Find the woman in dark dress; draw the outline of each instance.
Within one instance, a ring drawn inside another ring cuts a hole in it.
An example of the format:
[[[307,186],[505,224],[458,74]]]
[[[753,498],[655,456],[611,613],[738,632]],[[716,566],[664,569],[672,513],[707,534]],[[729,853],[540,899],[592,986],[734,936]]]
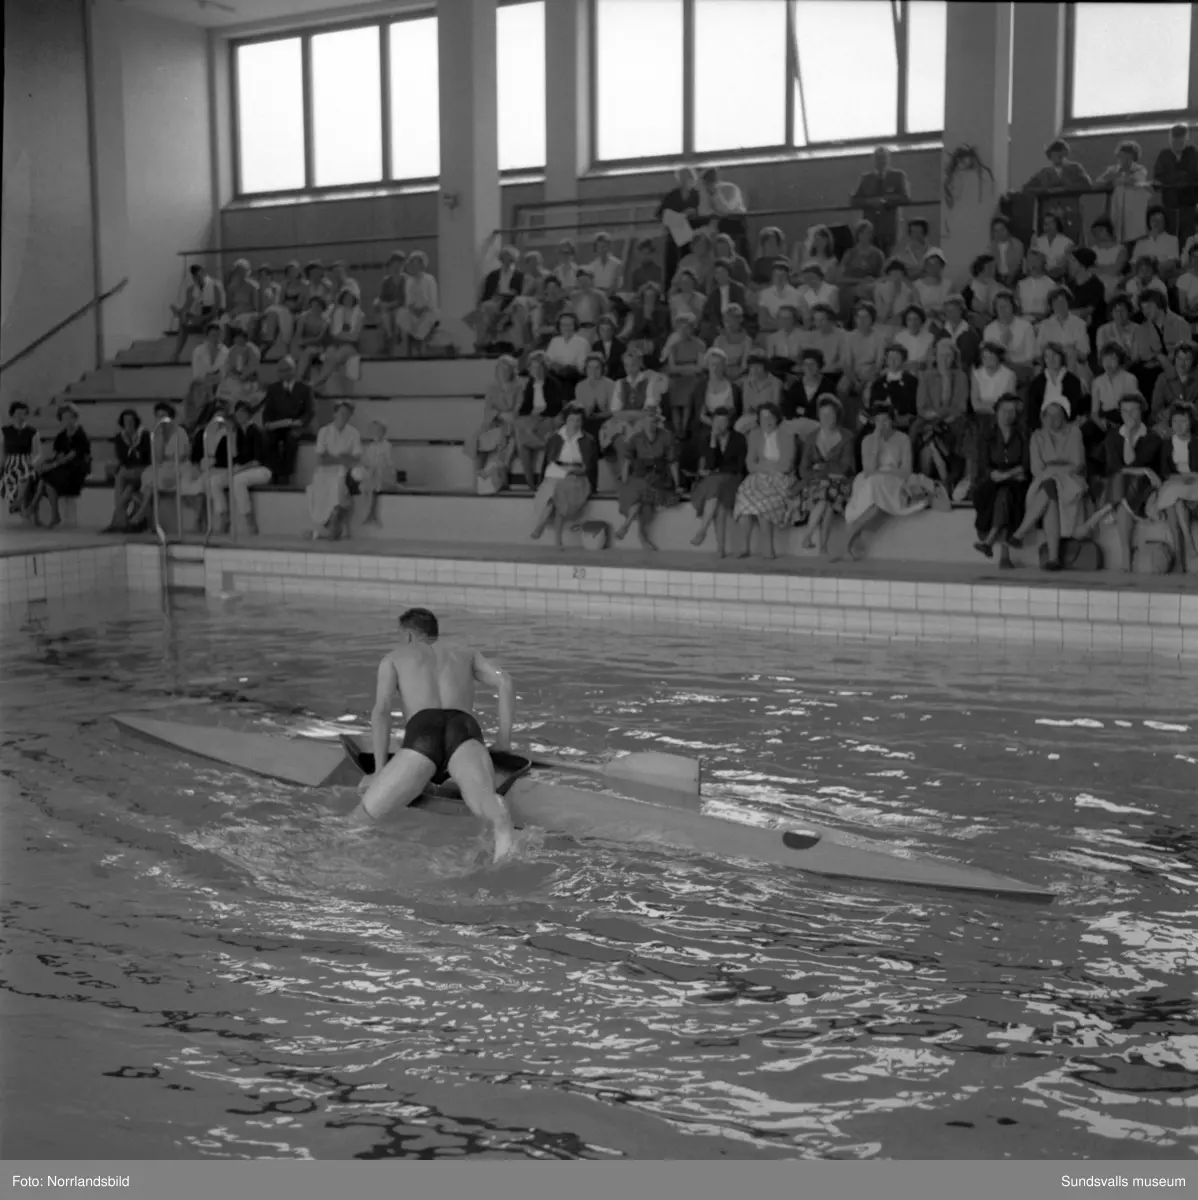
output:
[[[666,416],[660,405],[646,410],[645,425],[629,439],[621,470],[621,481],[618,491],[619,511],[625,522],[615,533],[615,540],[623,540],[635,519],[638,524],[638,536],[645,549],[657,550],[649,535],[649,527],[658,508],[675,506],[679,501],[679,481],[676,440],[666,427]]]
[[[978,538],[974,548],[988,558],[993,557],[993,547],[997,543],[1000,549],[1000,568],[1013,568],[1009,552],[1009,538],[1023,521],[1026,495],[1030,480],[1029,436],[1018,420],[1020,404],[1017,396],[1008,393],[997,402],[994,424],[980,438],[978,475],[974,489],[975,527]]]
[[[62,427],[55,438],[51,456],[41,464],[37,483],[29,504],[29,514],[34,523],[38,523],[38,508],[43,497],[49,500],[51,510],[50,529],[61,523],[58,501],[62,497],[78,497],[91,468],[90,440],[80,426],[77,410],[70,404],[65,404],[58,410]]]
[[[747,439],[733,428],[734,409],[724,407],[712,411],[710,431],[700,451],[698,462],[698,480],[691,494],[691,502],[700,520],[700,528],[691,541],[696,548],[702,546],[711,527],[715,526],[718,557],[725,558],[727,525],[734,508],[737,491],[744,476],[747,453]]]
[[[136,410],[126,409],[120,415],[118,432],[114,438],[117,469],[114,481],[114,507],[111,522],[103,532],[118,532],[129,529],[131,508],[137,508],[143,471],[151,464],[150,432],[143,428]]]
[[[805,439],[799,464],[798,485],[787,516],[793,524],[806,527],[801,547],[808,549],[817,543],[820,556],[827,554],[831,526],[834,515],[843,515],[852,490],[852,480],[855,470],[855,452],[853,434],[843,425],[843,409],[839,399],[826,392],[818,401],[819,428]]]
[[[0,499],[7,504],[10,514],[24,511],[37,477],[36,464],[41,455],[41,445],[39,433],[29,422],[29,408],[23,401],[13,401],[9,408],[10,423],[3,427],[3,466],[0,470]]]

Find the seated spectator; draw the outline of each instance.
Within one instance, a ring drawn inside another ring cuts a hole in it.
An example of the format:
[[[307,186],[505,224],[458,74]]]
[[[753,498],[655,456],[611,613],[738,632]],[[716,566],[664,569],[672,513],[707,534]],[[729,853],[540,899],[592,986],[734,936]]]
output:
[[[851,493],[845,509],[848,536],[846,550],[850,558],[860,558],[858,538],[865,528],[877,515],[905,516],[921,511],[928,506],[934,493],[929,481],[912,473],[912,446],[908,435],[897,427],[893,411],[884,405],[871,412],[872,431],[867,434],[861,446],[862,471],[853,478]]]
[[[544,349],[556,334],[558,322],[561,315],[568,310],[568,300],[557,277],[552,275],[545,280],[543,295],[534,312],[533,321],[535,344],[538,348]]]
[[[261,351],[249,339],[249,331],[244,327],[235,327],[232,345],[224,362],[221,379],[217,388],[217,394],[229,403],[230,407],[243,400],[255,407],[263,395],[260,380]]]
[[[1192,335],[1189,324],[1182,318],[1168,309],[1166,298],[1153,288],[1141,293],[1140,301],[1143,320],[1135,329],[1132,356],[1132,373],[1136,376],[1141,394],[1151,396],[1157,379],[1169,366],[1177,346],[1189,342]]]
[[[423,251],[415,251],[408,257],[407,264],[408,275],[405,284],[405,299],[397,317],[397,323],[403,338],[401,353],[407,356],[423,356],[426,352],[426,343],[440,321],[438,285],[433,276],[427,273],[427,257]]]
[[[793,308],[798,315],[801,311],[799,291],[789,281],[790,267],[787,259],[776,259],[772,268],[771,281],[769,286],[761,290],[758,296],[758,314],[760,330],[764,333],[769,333],[778,328],[778,312],[784,305]]]
[[[750,269],[746,258],[738,252],[733,239],[728,233],[718,233],[714,240],[714,253],[716,261],[726,259],[730,265],[730,274],[732,281],[747,289],[752,283]]]
[[[639,260],[632,273],[629,283],[630,288],[633,293],[639,294],[643,286],[648,283],[654,283],[659,289],[665,284],[662,268],[657,258],[657,242],[651,238],[643,238],[637,245]]]
[[[1188,139],[1189,130],[1186,125],[1178,123],[1171,127],[1169,145],[1160,151],[1154,165],[1153,180],[1161,194],[1170,227],[1176,231],[1181,242],[1185,243],[1194,232],[1196,215],[1198,211],[1198,150]]]
[[[747,371],[741,383],[741,394],[742,414],[735,424],[735,429],[742,434],[746,434],[757,425],[757,414],[761,407],[768,404],[782,410],[782,381],[768,370],[766,352],[754,349],[747,357]]]
[[[21,400],[9,403],[9,423],[3,427],[3,465],[0,471],[0,498],[10,514],[23,513],[37,480],[37,465],[43,456],[39,432],[29,423],[30,407]]]
[[[997,262],[993,255],[984,254],[975,258],[971,266],[971,281],[962,294],[966,304],[967,319],[980,334],[993,320],[995,315],[994,300],[1004,287],[997,282]]]
[[[1086,478],[1086,459],[1081,430],[1078,424],[1070,421],[1072,410],[1062,395],[1053,395],[1044,399],[1041,424],[1030,436],[1029,463],[1031,480],[1025,499],[1025,515],[1008,540],[1012,546],[1019,547],[1034,528],[1040,525],[1044,528],[1047,551],[1043,566],[1046,571],[1061,570],[1061,539],[1072,537],[1084,519],[1088,494]]]
[[[1120,406],[1121,425],[1109,428],[1103,444],[1106,480],[1101,507],[1076,531],[1079,538],[1085,537],[1101,522],[1114,514],[1122,562],[1113,563],[1115,569],[1131,570],[1132,533],[1136,522],[1147,520],[1149,504],[1162,481],[1156,471],[1163,451],[1163,440],[1143,422],[1149,405],[1142,395],[1134,393],[1123,397]]]
[[[616,384],[614,380],[604,374],[605,362],[604,356],[596,351],[587,356],[584,377],[577,385],[571,407],[582,414],[583,430],[597,438],[600,429],[610,419]]]
[[[546,353],[537,351],[528,358],[528,375],[522,399],[513,424],[517,450],[522,466],[526,485],[535,492],[537,475],[535,464],[537,452],[544,450],[560,422],[560,416],[570,397],[570,390],[549,370],[550,364]]]
[[[1195,538],[1195,516],[1198,511],[1198,438],[1195,434],[1195,409],[1192,405],[1176,404],[1169,412],[1170,428],[1167,436],[1162,439],[1161,457],[1158,474],[1162,482],[1153,502],[1154,511],[1166,518],[1169,525],[1177,570],[1183,572],[1192,569],[1198,562],[1198,542]]]
[[[595,287],[593,278],[588,268],[583,267],[576,272],[577,286],[570,299],[570,309],[574,312],[578,325],[578,331],[590,344],[596,335],[598,319],[610,309],[606,297]]]
[[[1053,209],[1044,213],[1042,220],[1042,233],[1033,238],[1029,250],[1034,250],[1042,256],[1045,272],[1054,282],[1059,282],[1067,277],[1069,265],[1069,257],[1075,245],[1072,239],[1065,234],[1061,214]]]
[[[529,250],[524,253],[521,262],[521,272],[524,278],[524,285],[520,294],[526,298],[531,297],[539,299],[543,292],[545,282],[551,277],[556,278],[544,265],[544,257],[539,251]]]
[[[1110,217],[1116,241],[1127,243],[1135,241],[1145,236],[1147,212],[1152,190],[1147,170],[1140,161],[1141,151],[1139,144],[1131,140],[1122,142],[1118,147],[1115,164],[1107,168],[1094,182],[1096,187],[1111,189]]]
[[[315,416],[314,394],[308,385],[296,379],[296,363],[288,356],[279,361],[277,380],[266,389],[261,414],[263,437],[263,464],[270,468],[273,484],[287,485],[294,474],[300,438],[308,431]]]
[[[129,526],[135,530],[156,515],[153,510],[155,494],[172,493],[192,481],[194,469],[190,461],[190,444],[186,431],[175,420],[175,408],[169,401],[158,401],[154,406],[155,427],[150,435],[150,466],[142,474],[139,502],[129,517]]]
[[[1021,384],[1029,381],[1033,374],[1036,355],[1035,333],[1031,323],[1026,319],[1016,314],[1014,298],[1009,291],[998,292],[995,301],[996,320],[984,329],[984,340],[1001,344],[1006,350],[1006,364],[1015,374]]]
[[[610,313],[605,313],[599,317],[596,328],[596,336],[593,346],[593,351],[599,354],[603,363],[603,374],[612,379],[621,378],[623,371],[623,358],[626,348],[625,344],[616,336],[617,326],[616,318]]]
[[[727,375],[727,361],[723,351],[713,347],[706,351],[703,361],[706,372],[699,394],[696,410],[699,438],[706,438],[712,423],[712,414],[719,409],[731,409],[734,421],[739,407],[738,391]]]
[[[514,303],[524,292],[525,274],[518,268],[519,253],[514,246],[504,246],[499,253],[499,266],[488,274],[484,280],[479,302],[479,345],[483,350],[493,346],[506,336],[510,345],[518,340],[509,334],[518,310],[513,308]],[[402,274],[402,260],[398,272],[392,274],[389,260],[389,274],[383,283],[384,291],[392,283],[388,300],[391,309],[389,322],[383,319],[382,296],[376,302],[385,334],[388,351],[398,335],[398,313],[406,294]],[[401,256],[392,255],[392,261]]]
[[[944,323],[941,336],[952,340],[957,349],[961,368],[965,371],[970,371],[979,362],[981,341],[979,334],[966,320],[967,304],[964,296],[958,293],[953,293],[946,297],[944,303]]]
[[[1177,279],[1176,286],[1179,312],[1182,317],[1198,327],[1198,240],[1190,246],[1187,255],[1187,268]]]
[[[727,549],[726,539],[728,520],[734,510],[737,492],[745,474],[748,450],[745,436],[733,427],[734,413],[732,409],[723,408],[712,411],[710,430],[704,435],[697,462],[697,482],[692,490],[690,499],[701,524],[691,543],[694,547],[702,547],[710,529],[715,526],[718,557],[725,558]]]
[[[1130,362],[1130,356],[1119,342],[1109,341],[1103,345],[1099,355],[1100,373],[1092,380],[1090,409],[1083,423],[1083,436],[1092,469],[1101,474],[1105,469],[1105,438],[1111,427],[1118,425],[1123,398],[1138,393],[1138,384],[1134,376],[1126,369]]]
[[[1095,252],[1089,247],[1079,247],[1072,252],[1070,258],[1070,281],[1068,285],[1071,294],[1070,308],[1084,323],[1088,332],[1094,332],[1106,321],[1106,296],[1103,282],[1094,269],[1096,262]]]
[[[737,557],[746,558],[751,555],[753,526],[759,527],[764,546],[764,558],[775,559],[774,528],[786,523],[794,480],[795,444],[793,435],[781,427],[781,414],[776,407],[765,405],[758,410],[758,426],[748,434],[746,464],[748,474],[737,490],[733,512],[734,518],[745,531],[744,548]]]
[[[905,431],[911,427],[917,415],[918,377],[909,369],[907,349],[897,341],[886,346],[884,368],[872,381],[867,394],[868,410],[873,412],[880,408],[889,409],[895,427]]]
[[[1075,240],[1080,237],[1081,223],[1080,200],[1078,196],[1067,197],[1053,194],[1065,191],[1087,190],[1093,186],[1089,175],[1081,164],[1068,158],[1070,150],[1067,141],[1057,138],[1048,144],[1044,152],[1050,163],[1036,173],[1024,186],[1024,191],[1051,195],[1053,204],[1059,215],[1061,233]]]
[[[701,186],[699,208],[699,217],[714,223],[716,231],[731,236],[737,248],[743,255],[748,253],[747,230],[747,208],[741,189],[732,182],[720,179],[718,171],[715,167],[708,167],[702,173],[700,179]]]
[[[1099,355],[1107,344],[1114,342],[1121,346],[1130,363],[1136,342],[1136,326],[1131,319],[1131,302],[1127,296],[1120,294],[1112,299],[1108,306],[1108,315],[1111,319],[1108,323],[1100,327],[1096,339]]]
[[[539,539],[550,520],[554,522],[556,546],[564,549],[563,532],[565,524],[580,517],[597,486],[599,452],[596,440],[583,428],[583,414],[579,408],[572,406],[565,411],[565,424],[550,437],[546,447],[540,481],[534,500],[534,528],[530,537]]]
[[[49,455],[34,464],[36,479],[26,493],[27,499],[23,515],[35,525],[40,524],[39,515],[41,500],[48,500],[50,507],[49,529],[61,524],[59,498],[78,498],[91,469],[90,441],[79,423],[79,412],[72,403],[63,403],[58,410],[60,429],[54,439]]]
[[[241,257],[234,263],[226,289],[226,313],[229,338],[235,329],[244,329],[251,340],[257,334],[259,294],[258,285],[251,273],[252,269],[249,261]]]
[[[345,289],[351,289],[361,302],[361,288],[358,282],[349,273],[349,266],[345,260],[339,258],[330,267],[327,292],[329,302],[334,303]]]
[[[838,386],[838,393],[843,400],[849,397],[863,397],[874,380],[883,369],[888,340],[884,332],[878,329],[876,322],[876,310],[873,304],[867,301],[859,301],[854,308],[855,328],[845,336],[844,372]]]
[[[1133,274],[1124,282],[1124,293],[1130,301],[1133,313],[1137,316],[1141,315],[1140,302],[1143,293],[1150,290],[1155,291],[1163,297],[1166,308],[1168,304],[1168,288],[1160,277],[1157,260],[1149,255],[1135,260]]]
[[[1103,281],[1106,298],[1109,303],[1121,287],[1128,267],[1128,252],[1126,246],[1116,238],[1114,224],[1106,216],[1096,219],[1091,225],[1092,244],[1095,255],[1095,271]]]
[[[1183,342],[1174,348],[1169,365],[1158,378],[1154,386],[1151,408],[1151,425],[1163,434],[1169,425],[1171,411],[1179,404],[1193,409],[1198,414],[1198,346],[1193,342]]]
[[[184,403],[183,424],[189,433],[206,422],[224,372],[224,366],[230,350],[222,343],[220,325],[214,321],[207,326],[205,341],[197,346],[192,355],[191,381]]]
[[[638,293],[638,303],[631,309],[623,327],[619,333],[620,340],[628,347],[637,349],[645,363],[656,364],[667,340],[670,336],[673,325],[670,306],[663,302],[660,287],[651,281],[642,285]]]
[[[1147,234],[1136,242],[1132,255],[1133,262],[1145,257],[1155,259],[1160,277],[1167,283],[1171,282],[1180,271],[1180,245],[1177,237],[1166,229],[1166,210],[1162,205],[1152,204],[1146,210]]]
[[[904,262],[893,257],[885,266],[885,277],[876,284],[873,292],[878,325],[889,328],[901,325],[904,312],[918,302],[918,296],[910,282]]]
[[[132,513],[140,509],[140,491],[143,472],[150,466],[151,457],[150,434],[142,425],[136,410],[127,408],[120,414],[117,433],[113,440],[115,453],[114,504],[112,519],[103,532],[107,533],[128,531]]]
[[[797,483],[787,510],[788,523],[806,527],[800,546],[808,550],[817,544],[817,553],[822,557],[827,555],[832,521],[835,516],[844,514],[851,493],[855,464],[854,434],[843,423],[841,405],[835,397],[826,393],[819,398],[816,407],[818,426],[803,441]]]
[[[600,449],[605,454],[614,455],[618,463],[622,463],[626,456],[628,443],[633,435],[646,424],[646,413],[651,409],[660,408],[664,411],[664,398],[669,382],[665,376],[646,367],[643,357],[634,347],[630,347],[624,358],[625,378],[615,382],[611,403],[611,417],[599,430]]]
[[[799,357],[799,369],[797,377],[793,372],[782,380],[783,396],[782,412],[788,421],[813,422],[818,419],[817,409],[819,398],[829,390],[824,372],[824,357],[822,351],[811,346],[801,350]],[[856,424],[856,415],[851,422]]]
[[[314,299],[319,299],[324,310],[330,308],[334,299],[332,292],[332,281],[326,274],[323,264],[316,260],[308,262],[304,270],[305,284],[305,307]]]
[[[557,332],[550,342],[545,352],[549,372],[565,388],[567,400],[572,396],[576,384],[583,376],[587,357],[591,351],[591,342],[578,329],[577,317],[571,310],[564,310],[557,320]]]
[[[576,247],[574,242],[569,238],[560,240],[557,247],[558,260],[551,273],[556,277],[564,292],[568,294],[573,291],[577,284],[577,273],[579,265],[576,259]]]
[[[849,301],[854,302],[859,299],[873,299],[874,290],[884,273],[885,261],[882,252],[874,243],[874,227],[868,220],[862,220],[854,227],[854,244],[846,253],[840,266],[840,282],[842,290]]]
[[[179,329],[171,362],[177,363],[180,359],[189,337],[195,334],[205,333],[213,323],[220,329],[220,322],[225,313],[226,303],[224,289],[220,283],[209,275],[203,266],[197,264],[190,268],[191,281],[186,290],[182,304],[170,308],[178,319]]]
[[[292,341],[296,322],[305,309],[306,287],[299,262],[293,260],[285,266],[277,297],[273,303],[267,306],[259,331],[259,345],[265,358],[279,351],[285,353]]]
[[[696,413],[704,380],[703,361],[707,346],[694,333],[695,322],[688,312],[681,312],[675,318],[675,333],[667,341],[663,354],[663,369],[669,380],[669,389],[666,399],[673,434],[680,444],[685,441]]]
[[[936,340],[935,333],[927,320],[924,309],[917,303],[908,307],[902,315],[903,327],[894,335],[893,342],[905,350],[910,370],[918,372],[923,370],[931,364]]]
[[[310,371],[321,365],[328,341],[330,325],[330,315],[321,296],[312,294],[307,303],[307,309],[298,321],[290,353],[297,363],[297,372],[300,380],[307,380]]]
[[[364,444],[361,464],[351,469],[350,478],[357,486],[366,508],[363,524],[380,525],[377,504],[380,492],[396,490],[398,484],[398,475],[394,463],[386,425],[382,421],[374,420],[369,425],[370,440]]]
[[[932,249],[924,256],[923,273],[914,283],[918,303],[923,309],[933,329],[939,329],[943,324],[945,299],[953,292],[951,281],[944,277],[945,259],[943,253],[938,249]]]
[[[248,489],[270,482],[271,472],[263,463],[262,432],[252,421],[252,410],[249,402],[239,401],[233,406],[234,439],[232,470],[227,469],[227,442],[222,442],[218,450],[217,468],[208,476],[208,488],[214,517],[218,527],[212,532],[227,533],[229,529],[228,496],[230,489],[239,515],[239,524],[246,533],[256,535],[258,530]]]
[[[1027,274],[1016,284],[1016,296],[1019,309],[1023,317],[1035,325],[1049,314],[1049,296],[1058,284],[1045,273],[1045,256],[1037,250],[1029,250],[1025,260]]]
[[[777,311],[777,328],[765,336],[764,343],[770,370],[784,380],[793,373],[807,340],[805,331],[799,325],[797,307],[785,304]]]
[[[316,466],[312,480],[306,491],[309,511],[313,526],[313,538],[337,539],[349,531],[352,508],[352,498],[349,486],[349,472],[361,462],[363,448],[359,431],[349,423],[354,411],[354,405],[346,398],[334,402],[332,422],[319,430],[316,445]]]
[[[814,326],[805,339],[806,345],[820,350],[824,360],[824,372],[827,389],[835,391],[838,387],[840,378],[845,366],[845,333],[836,323],[836,311],[831,305],[817,304],[811,310]]]
[[[360,341],[365,322],[365,315],[355,289],[348,286],[343,289],[331,314],[326,342],[328,349],[322,356],[319,368],[312,380],[313,389],[323,387],[335,372],[342,371],[349,380],[356,380],[360,374]],[[423,342],[410,331],[419,328],[414,324],[404,325],[405,320],[424,322],[424,316],[404,318],[404,313],[411,310],[401,309],[399,318],[406,337],[417,342],[423,354]]]
[[[666,427],[665,414],[659,405],[644,409],[644,422],[629,438],[621,462],[621,479],[618,490],[618,509],[625,522],[614,534],[615,540],[623,540],[635,520],[638,525],[638,537],[643,548],[654,551],[658,549],[650,535],[650,527],[658,509],[675,506],[681,500],[676,440]]]
[[[1071,310],[1073,298],[1067,287],[1056,287],[1049,295],[1049,315],[1036,327],[1037,347],[1037,359],[1042,362],[1045,345],[1056,343],[1063,347],[1069,371],[1075,375],[1083,386],[1088,386],[1092,374],[1089,365],[1091,350],[1089,331],[1083,319]]]
[[[1029,429],[1035,430],[1041,425],[1041,412],[1044,405],[1060,401],[1064,403],[1069,414],[1081,414],[1084,406],[1084,389],[1082,380],[1071,366],[1068,348],[1057,340],[1044,342],[1040,351],[1043,368],[1032,381],[1029,387],[1026,414],[1026,422]]]
[[[822,281],[835,282],[839,277],[840,269],[833,236],[827,225],[817,224],[809,228],[805,237],[801,242],[797,241],[792,249],[791,260],[802,264],[815,263],[820,267]]]
[[[712,240],[708,235],[702,232],[697,232],[691,242],[687,252],[680,260],[672,282],[677,283],[682,272],[690,272],[699,291],[706,293],[710,286],[715,258]]]
[[[612,245],[610,235],[605,232],[596,233],[594,240],[595,257],[587,267],[596,289],[607,297],[614,295],[623,289],[623,261],[611,253]]]
[[[744,288],[732,280],[730,260],[716,258],[712,270],[712,285],[700,316],[701,334],[706,341],[713,341],[722,327],[724,314],[729,307],[734,305],[742,312],[747,301]]]
[[[971,372],[971,408],[976,417],[994,416],[998,401],[1002,396],[1015,393],[1017,385],[1016,374],[1006,364],[1006,347],[1001,343],[988,340],[982,344],[980,365]]]
[[[902,263],[909,280],[914,281],[922,277],[925,258],[931,248],[929,242],[929,222],[922,218],[915,218],[907,222],[907,235],[903,243],[894,251],[893,258]]]
[[[743,330],[743,310],[739,304],[733,303],[724,310],[721,330],[714,339],[713,345],[724,353],[727,363],[728,377],[738,384],[746,372],[748,357],[753,348],[753,339]]]
[[[669,300],[672,322],[676,321],[679,315],[685,313],[692,317],[697,328],[701,318],[706,299],[705,295],[697,289],[695,273],[682,266],[676,276]]]
[[[278,330],[275,324],[267,325],[268,319],[272,322],[277,322],[278,318],[277,311],[280,305],[282,293],[281,284],[276,281],[274,270],[269,263],[259,264],[256,274],[256,305],[251,334],[264,358],[272,348],[278,336]]]
[[[995,217],[991,223],[991,242],[988,248],[988,253],[995,261],[995,276],[999,283],[1009,288],[1015,283],[1022,273],[1025,248],[1020,240],[1012,236],[1007,219],[1001,215]]]
[[[751,265],[751,282],[759,288],[768,287],[774,280],[774,270],[779,259],[785,257],[784,235],[780,229],[774,226],[763,228],[758,236],[756,254]],[[787,274],[789,274],[789,263],[787,263]]]
[[[889,149],[880,145],[874,152],[874,170],[862,174],[849,203],[861,207],[865,216],[873,222],[877,242],[884,252],[890,252],[895,245],[902,204],[910,202],[909,182],[906,173],[891,166]]]
[[[480,495],[491,495],[505,490],[509,483],[511,467],[517,452],[515,421],[524,398],[525,382],[518,376],[518,364],[514,357],[503,355],[496,360],[494,378],[486,393],[481,426],[465,441],[464,452],[474,463],[476,490]]]
[[[970,380],[963,369],[957,346],[949,337],[936,341],[934,366],[919,375],[915,404],[916,416],[910,430],[914,468],[924,475],[940,482],[950,491],[960,478],[955,468],[956,461],[966,450],[966,423],[970,413]]]
[[[835,321],[839,314],[839,290],[834,284],[825,281],[824,270],[820,263],[813,261],[804,262],[800,272],[801,283],[798,289],[798,306],[801,322],[809,328],[813,325],[813,310],[818,306],[825,306],[830,309]]]
[[[978,473],[974,488],[975,528],[978,539],[974,548],[990,559],[997,543],[1000,552],[999,567],[1013,567],[1009,552],[1009,538],[1022,524],[1030,474],[1029,441],[1018,422],[1019,402],[1015,395],[1005,395],[996,405],[994,423],[980,436]]]

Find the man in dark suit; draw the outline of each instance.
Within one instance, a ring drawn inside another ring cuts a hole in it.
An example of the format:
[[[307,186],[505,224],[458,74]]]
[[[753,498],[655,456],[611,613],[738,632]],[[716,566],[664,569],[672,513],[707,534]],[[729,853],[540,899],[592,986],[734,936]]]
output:
[[[1167,214],[1168,228],[1177,234],[1182,248],[1195,230],[1198,201],[1198,149],[1189,140],[1189,128],[1182,123],[1171,127],[1169,145],[1160,151],[1155,162],[1153,174],[1154,181],[1161,190],[1162,202]]]
[[[683,214],[694,229],[704,223],[704,219],[699,217],[700,194],[696,185],[696,175],[693,169],[683,166],[676,173],[677,186],[665,195],[660,204],[656,214],[658,220],[662,220],[666,211]],[[665,238],[665,278],[668,282],[673,279],[682,255],[673,237],[667,232]]]
[[[288,355],[278,362],[278,380],[267,388],[261,409],[265,462],[271,471],[273,484],[287,484],[294,472],[300,436],[310,427],[315,412],[313,391],[307,384],[296,380],[295,361]]]
[[[876,243],[885,253],[889,253],[896,243],[902,204],[910,202],[909,183],[906,173],[890,166],[889,150],[882,145],[874,150],[874,170],[864,173],[850,199],[851,203],[862,208],[866,217],[873,223]]]
[[[522,294],[524,286],[524,273],[517,268],[518,252],[512,246],[506,246],[499,252],[500,266],[485,277],[479,304],[481,319],[479,343],[484,347],[493,343],[504,329],[504,317],[513,300]]]
[[[712,269],[712,286],[707,296],[701,316],[701,337],[710,345],[723,327],[723,313],[730,305],[736,304],[743,310],[747,307],[744,287],[731,278],[731,260],[724,258],[715,260]]]

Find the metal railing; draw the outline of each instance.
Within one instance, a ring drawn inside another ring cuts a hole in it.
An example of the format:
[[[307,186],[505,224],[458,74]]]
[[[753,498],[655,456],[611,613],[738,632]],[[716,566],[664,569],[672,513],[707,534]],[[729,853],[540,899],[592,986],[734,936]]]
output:
[[[1068,208],[1075,204],[1083,227],[1079,231],[1079,245],[1089,232],[1090,223],[1101,217],[1110,217],[1111,203],[1116,187],[1112,184],[1085,188],[1055,188],[1049,189],[1028,187],[1007,194],[1011,196],[1025,195],[1033,200],[1033,233],[1040,233],[1044,215],[1064,203]],[[1166,204],[1165,198],[1172,193],[1198,192],[1198,184],[1192,183],[1159,184],[1149,180],[1150,187],[1140,190],[1146,194],[1148,204]],[[1100,204],[1086,205],[1087,197],[1101,200]]]
[[[29,343],[19,351],[0,364],[0,374],[31,354],[42,345],[92,310],[119,293],[131,282],[127,276],[111,289],[93,298]]]

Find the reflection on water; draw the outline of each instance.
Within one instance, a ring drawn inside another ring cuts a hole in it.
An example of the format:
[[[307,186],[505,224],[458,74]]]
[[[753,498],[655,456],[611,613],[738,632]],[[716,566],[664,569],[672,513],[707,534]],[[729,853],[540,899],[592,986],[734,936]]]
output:
[[[587,753],[655,747],[703,756],[711,811],[745,821],[811,820],[1059,887],[1062,899],[1048,908],[825,881],[645,846],[620,846],[529,831],[514,863],[488,867],[485,837],[473,820],[411,811],[364,835],[344,826],[353,791],[307,792],[119,742],[107,715],[136,706],[167,716],[323,736],[365,726],[376,660],[394,617],[370,608],[333,613],[189,599],[169,627],[158,612],[63,611],[9,632],[3,650],[3,963],[0,976],[8,1088],[0,1147],[7,1157],[758,1157],[1184,1157],[1196,1152],[1198,839],[1193,830],[1198,710],[1193,684],[1173,666],[948,649],[860,647],[624,623],[551,624],[450,614],[516,675],[520,742]]]

